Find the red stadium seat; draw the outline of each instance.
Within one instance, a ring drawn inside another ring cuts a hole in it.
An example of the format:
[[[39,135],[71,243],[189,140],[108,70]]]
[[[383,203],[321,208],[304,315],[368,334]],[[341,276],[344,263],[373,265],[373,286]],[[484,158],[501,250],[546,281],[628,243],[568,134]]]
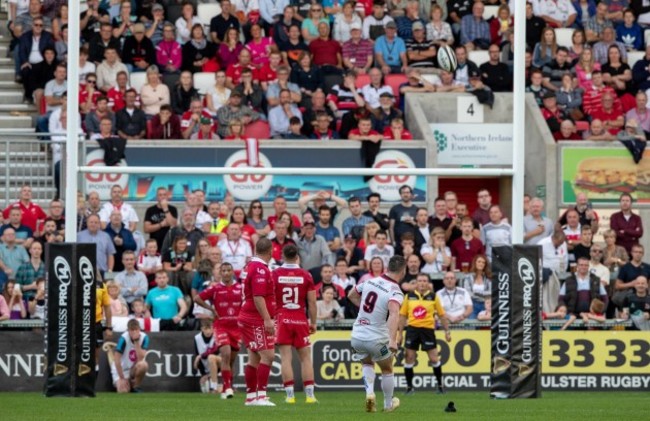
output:
[[[47,105],[46,100],[44,94],[41,98],[39,105],[38,103],[39,109],[39,113],[40,115],[44,115],[46,113]]]
[[[399,89],[401,85],[407,82],[408,80],[405,74],[390,74],[385,77],[385,83],[391,87],[395,96],[395,101],[396,105],[399,105],[400,95]]]
[[[245,127],[244,136],[242,137],[246,138],[265,139],[270,139],[270,127],[268,123],[264,121],[257,121],[250,124]]]
[[[152,139],[151,135],[153,130],[153,122],[152,120],[148,120],[146,123],[146,135],[147,139]]]
[[[356,80],[356,87],[359,89],[366,85],[370,83],[370,77],[366,74],[358,74]]]
[[[589,122],[585,121],[576,121],[575,124],[577,131],[582,132],[580,131],[585,131],[589,130]]]

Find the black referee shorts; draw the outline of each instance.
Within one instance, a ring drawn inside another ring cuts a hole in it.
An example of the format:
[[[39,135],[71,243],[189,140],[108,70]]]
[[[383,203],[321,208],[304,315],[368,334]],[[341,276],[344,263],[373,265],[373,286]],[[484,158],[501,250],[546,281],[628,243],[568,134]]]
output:
[[[434,329],[426,328],[416,328],[407,326],[406,330],[405,345],[406,349],[417,351],[419,349],[426,351],[437,348],[437,342]]]
[[[96,341],[97,347],[101,347],[103,345],[104,341],[104,330],[103,326],[101,322],[97,322],[95,326],[96,337]]]

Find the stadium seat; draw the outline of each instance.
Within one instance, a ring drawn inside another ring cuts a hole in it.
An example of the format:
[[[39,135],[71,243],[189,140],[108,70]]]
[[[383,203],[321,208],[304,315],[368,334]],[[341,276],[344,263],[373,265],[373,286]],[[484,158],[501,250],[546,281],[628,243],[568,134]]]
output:
[[[575,29],[569,28],[555,28],[554,30],[558,46],[562,46],[568,48],[572,47],[572,36]]]
[[[631,51],[627,53],[627,64],[631,67],[629,68],[633,68],[635,63],[645,57],[645,52],[643,51]]]
[[[140,93],[143,86],[147,83],[146,72],[136,72],[130,74],[130,87],[134,89],[138,92],[138,95]]]
[[[206,94],[209,88],[215,84],[215,73],[209,72],[198,72],[193,75],[193,81],[194,87],[198,90],[199,94],[204,95]]]
[[[484,7],[483,17],[486,21],[492,19],[492,18],[497,16],[499,6],[493,5],[488,5]]]
[[[476,50],[474,51],[470,51],[468,56],[469,60],[473,62],[479,67],[484,63],[488,62],[489,60],[489,54],[487,50]]]
[[[580,132],[589,130],[589,122],[585,121],[576,121],[575,124],[577,131],[579,131]]]
[[[243,138],[270,139],[270,128],[269,124],[265,121],[258,120],[258,121],[248,124],[245,128],[244,134]]]
[[[360,89],[361,88],[366,85],[370,83],[370,77],[366,74],[358,74],[356,80],[356,87]]]
[[[219,3],[199,3],[197,10],[197,16],[201,21],[204,25],[206,34],[209,36],[210,23],[213,17],[214,17],[221,13],[221,7]]]
[[[399,89],[401,85],[408,82],[408,79],[405,74],[391,74],[386,76],[385,83],[391,87],[395,96],[395,104],[399,106],[400,96],[400,91]]]
[[[151,135],[153,130],[153,120],[147,120],[146,125],[146,138],[148,139],[152,139]]]

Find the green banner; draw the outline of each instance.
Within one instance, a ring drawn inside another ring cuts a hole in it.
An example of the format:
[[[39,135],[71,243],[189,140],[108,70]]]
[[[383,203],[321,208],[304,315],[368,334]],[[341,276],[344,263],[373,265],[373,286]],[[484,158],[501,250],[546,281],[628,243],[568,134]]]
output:
[[[564,204],[575,203],[577,193],[585,193],[592,203],[617,203],[621,193],[627,192],[640,202],[650,203],[650,151],[647,151],[639,164],[635,164],[629,151],[624,148],[598,147],[561,147],[561,178],[562,188],[561,197]]]

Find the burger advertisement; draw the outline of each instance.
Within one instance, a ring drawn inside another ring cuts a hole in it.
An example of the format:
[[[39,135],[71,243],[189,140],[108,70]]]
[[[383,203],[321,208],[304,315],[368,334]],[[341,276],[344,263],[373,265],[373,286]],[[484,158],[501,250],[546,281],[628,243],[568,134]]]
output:
[[[641,203],[650,203],[650,151],[645,151],[644,155],[639,164],[635,163],[629,151],[624,148],[574,148],[564,147],[561,153],[562,203],[575,203],[577,193],[585,193],[592,203],[617,203],[622,193],[628,193]]]

